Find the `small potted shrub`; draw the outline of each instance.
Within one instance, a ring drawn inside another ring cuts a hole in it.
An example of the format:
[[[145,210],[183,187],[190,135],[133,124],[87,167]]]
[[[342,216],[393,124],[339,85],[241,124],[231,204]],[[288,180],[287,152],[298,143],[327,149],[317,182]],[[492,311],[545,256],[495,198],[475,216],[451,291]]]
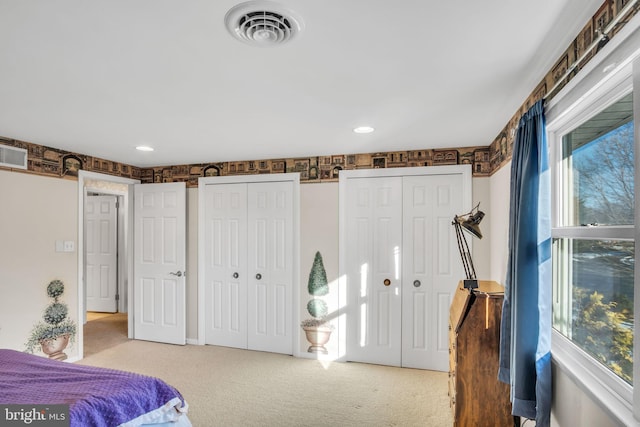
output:
[[[75,324],[71,319],[67,318],[68,313],[68,309],[67,305],[59,300],[64,291],[64,285],[62,281],[58,280],[52,280],[47,287],[47,294],[54,301],[45,308],[43,316],[44,322],[40,321],[34,327],[26,344],[26,352],[33,353],[39,346],[43,353],[47,354],[50,358],[58,360],[63,360],[68,357],[63,351],[70,342],[74,342],[77,329]]]
[[[307,352],[328,354],[328,350],[323,346],[329,341],[331,333],[334,328],[327,318],[328,312],[328,305],[324,300],[318,297],[327,295],[329,291],[328,283],[325,270],[320,252],[316,252],[311,270],[309,275],[308,286],[308,292],[313,297],[307,304],[307,309],[312,318],[303,320],[301,324],[307,339],[311,344]]]

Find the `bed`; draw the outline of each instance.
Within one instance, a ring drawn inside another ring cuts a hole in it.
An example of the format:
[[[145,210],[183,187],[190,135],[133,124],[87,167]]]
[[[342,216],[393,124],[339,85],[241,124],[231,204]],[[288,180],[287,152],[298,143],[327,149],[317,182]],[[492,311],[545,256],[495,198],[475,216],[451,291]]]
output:
[[[113,427],[117,426],[130,427],[150,425],[154,426],[191,427],[187,414],[188,405],[177,390],[160,379],[129,372],[72,364],[53,360],[13,350],[0,349],[0,404],[7,405],[12,404],[51,405],[62,404],[69,405],[70,427]]]

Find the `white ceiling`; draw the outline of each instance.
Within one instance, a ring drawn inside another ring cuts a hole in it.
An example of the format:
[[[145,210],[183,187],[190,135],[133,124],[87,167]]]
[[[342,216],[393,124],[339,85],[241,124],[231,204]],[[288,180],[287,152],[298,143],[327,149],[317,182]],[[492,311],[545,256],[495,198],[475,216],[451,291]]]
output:
[[[494,0],[474,1],[398,0],[280,0],[304,19],[305,29],[297,38],[281,46],[266,48],[253,47],[235,40],[225,31],[224,16],[239,0],[0,0],[0,135],[142,167],[240,160],[253,160],[402,150],[489,145],[604,0]],[[375,133],[364,135],[352,133],[352,128],[363,123],[377,128]],[[137,145],[154,146],[152,154],[135,151]]]

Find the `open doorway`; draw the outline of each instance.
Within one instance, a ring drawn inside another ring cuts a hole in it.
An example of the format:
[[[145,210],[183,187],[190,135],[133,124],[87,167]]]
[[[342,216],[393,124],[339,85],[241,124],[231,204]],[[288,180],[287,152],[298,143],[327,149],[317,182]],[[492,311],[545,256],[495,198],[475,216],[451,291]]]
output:
[[[133,325],[131,311],[132,256],[131,218],[132,214],[132,185],[140,181],[83,171],[79,171],[78,179],[79,214],[78,263],[79,279],[78,294],[79,318],[78,343],[79,357],[82,358],[119,344],[133,337]]]
[[[84,329],[84,357],[89,356],[124,342],[128,339],[127,289],[125,273],[127,269],[124,242],[123,194],[127,192],[127,185],[120,184],[116,187],[103,181],[85,182],[84,215],[84,240],[85,300],[86,321]],[[100,191],[92,189],[99,186]]]
[[[125,278],[120,275],[126,268],[126,258],[120,255],[124,254],[122,220],[120,216],[123,196],[106,192],[98,192],[87,189],[84,201],[85,208],[84,215],[84,256],[85,278],[85,308],[87,312],[110,313],[126,312],[126,295]]]

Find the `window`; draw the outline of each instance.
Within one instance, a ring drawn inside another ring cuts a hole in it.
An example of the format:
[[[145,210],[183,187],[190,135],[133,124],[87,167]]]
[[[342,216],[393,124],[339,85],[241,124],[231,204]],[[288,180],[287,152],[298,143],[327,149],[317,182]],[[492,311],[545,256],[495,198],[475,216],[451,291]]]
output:
[[[640,211],[637,205],[640,195],[634,184],[640,177],[640,20],[631,23],[596,54],[574,79],[545,104],[552,199],[552,301],[553,307],[551,351],[558,386],[572,382],[581,391],[574,399],[563,391],[553,396],[552,414],[565,423],[585,424],[594,404],[617,425],[640,425],[640,322],[635,322],[635,315],[640,312],[640,271],[635,268],[640,256],[636,250],[636,242],[640,240]]]
[[[637,94],[640,77],[640,51],[635,47],[632,57],[603,78],[602,69],[597,67],[569,92],[545,107],[552,179],[552,221],[553,311],[552,356],[559,371],[570,378],[617,422],[624,425],[637,424],[640,417],[640,385],[640,352],[634,352],[634,336],[640,333],[635,321],[635,311],[640,310],[640,286],[636,292],[637,258],[635,243],[640,237],[636,224],[640,216],[637,212],[635,181],[638,158],[637,123],[640,111]]]
[[[634,226],[634,143],[632,94],[629,93],[580,125],[561,135],[560,160],[557,164],[559,181],[557,200],[558,220],[553,235],[553,273],[555,294],[553,327],[577,346],[628,384],[633,384],[634,265],[635,261]]]

